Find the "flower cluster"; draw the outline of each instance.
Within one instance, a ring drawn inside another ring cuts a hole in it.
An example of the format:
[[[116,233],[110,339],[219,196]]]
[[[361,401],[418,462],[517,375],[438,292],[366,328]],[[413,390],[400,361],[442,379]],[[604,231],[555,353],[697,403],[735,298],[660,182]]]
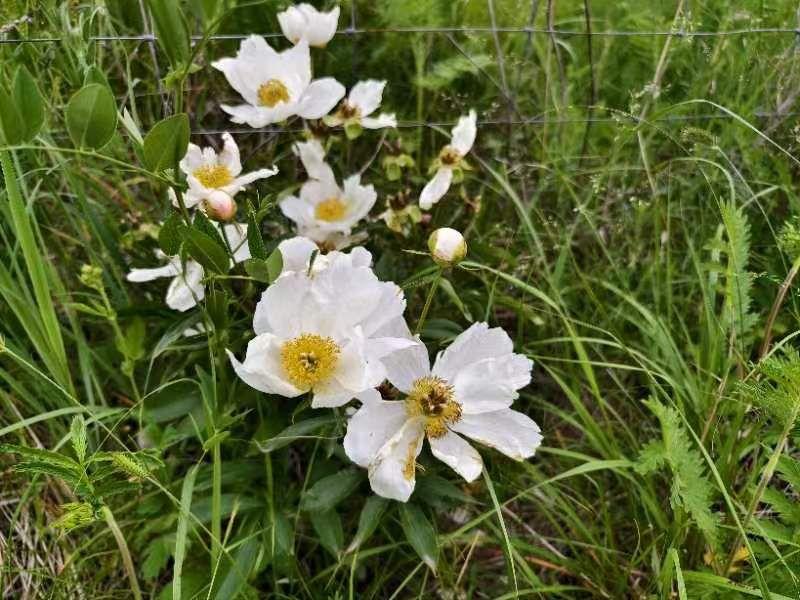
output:
[[[292,147],[305,172],[305,180],[278,201],[281,213],[295,225],[297,235],[278,244],[280,271],[270,278],[252,314],[252,336],[241,359],[228,349],[229,362],[240,380],[261,393],[289,398],[309,395],[311,408],[337,408],[358,400],[360,408],[350,410],[343,450],[354,463],[367,469],[375,493],[405,502],[414,490],[418,456],[426,438],[434,455],[470,482],[482,472],[482,459],[466,437],[519,461],[532,456],[542,439],[538,425],[527,416],[510,408],[520,390],[531,382],[532,361],[513,351],[512,341],[502,329],[475,322],[438,355],[431,365],[427,348],[405,322],[406,300],[403,290],[394,283],[380,280],[372,268],[372,253],[355,243],[368,238],[358,227],[371,213],[378,195],[373,184],[363,183],[361,172],[339,179],[326,159],[331,147],[319,134],[320,128],[341,129],[352,140],[366,130],[397,127],[395,114],[378,113],[386,82],[371,80],[357,82],[346,96],[346,87],[331,77],[312,78],[311,47],[324,48],[336,33],[339,9],[324,13],[302,3],[277,15],[282,31],[294,46],[284,51],[275,50],[260,36],[244,39],[236,55],[212,62],[244,102],[221,106],[232,122],[258,128],[292,119],[321,120],[306,127],[307,136]],[[235,222],[238,194],[279,172],[273,165],[244,173],[236,140],[225,132],[221,151],[190,144],[179,166],[187,184],[182,192],[169,191],[171,202],[186,219],[186,227],[199,224],[223,240],[229,255],[229,269],[257,254],[247,239],[248,224]],[[164,267],[131,270],[127,278],[135,283],[171,276],[166,301],[170,308],[187,312],[204,299],[208,276],[200,263],[181,253],[171,256],[159,251]],[[465,158],[476,138],[476,112],[471,110],[452,130],[452,136],[430,169],[434,176],[420,192],[419,207],[426,210],[438,202],[469,167]],[[430,254],[440,273],[464,259],[468,248],[462,234],[451,228],[440,228],[429,239]]]

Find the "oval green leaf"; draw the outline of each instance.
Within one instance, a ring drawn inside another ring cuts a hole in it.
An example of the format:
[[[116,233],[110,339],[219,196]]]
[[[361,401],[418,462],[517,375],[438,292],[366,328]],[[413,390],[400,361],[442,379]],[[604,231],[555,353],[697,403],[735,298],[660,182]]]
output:
[[[117,109],[114,97],[107,87],[94,83],[84,87],[72,96],[66,108],[66,123],[68,132],[73,142],[77,147],[98,149],[107,144],[115,132],[117,120]]]
[[[176,167],[186,153],[188,147],[190,130],[188,117],[184,112],[161,121],[152,128],[144,138],[143,151],[145,166],[152,171],[157,172]]]

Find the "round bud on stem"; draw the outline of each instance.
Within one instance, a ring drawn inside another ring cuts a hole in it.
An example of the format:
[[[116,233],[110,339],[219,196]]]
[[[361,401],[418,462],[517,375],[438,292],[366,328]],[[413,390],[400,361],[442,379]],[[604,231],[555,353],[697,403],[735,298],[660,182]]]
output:
[[[220,222],[230,222],[235,216],[237,209],[237,205],[234,199],[228,194],[218,190],[214,190],[209,193],[207,197],[203,200],[203,207],[206,214],[210,219]]]
[[[428,242],[428,246],[434,261],[442,267],[450,267],[456,265],[466,257],[467,251],[467,245],[462,234],[457,230],[450,228],[439,228],[430,235]]]

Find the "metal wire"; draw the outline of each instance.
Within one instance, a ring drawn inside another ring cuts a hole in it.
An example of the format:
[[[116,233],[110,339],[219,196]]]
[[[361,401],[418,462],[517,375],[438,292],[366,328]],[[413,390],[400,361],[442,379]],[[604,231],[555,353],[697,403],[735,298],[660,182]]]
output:
[[[576,36],[607,37],[661,37],[670,36],[690,38],[697,37],[723,37],[767,34],[800,35],[800,28],[745,28],[715,31],[669,30],[594,30],[590,31],[567,29],[555,29],[528,27],[505,27],[463,26],[461,27],[409,27],[387,28],[360,28],[350,27],[337,31],[336,35],[346,36],[396,33],[401,34],[426,33],[438,34],[459,33],[492,35],[496,33],[519,34],[537,34],[570,37]],[[196,35],[191,36],[192,41],[211,40],[242,40],[254,34],[266,38],[283,38],[283,33],[268,32],[245,34],[215,34],[207,37]],[[90,42],[141,41],[151,42],[157,41],[158,37],[150,33],[136,35],[106,36],[89,36]],[[59,43],[65,39],[60,37],[39,37],[22,39],[0,39],[0,44],[49,43]]]

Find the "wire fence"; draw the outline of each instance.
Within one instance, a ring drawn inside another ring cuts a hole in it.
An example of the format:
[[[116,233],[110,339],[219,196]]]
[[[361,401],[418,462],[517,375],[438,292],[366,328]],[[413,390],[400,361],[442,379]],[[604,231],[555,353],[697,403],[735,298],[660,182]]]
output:
[[[793,36],[795,48],[800,52],[800,27],[770,27],[738,28],[723,30],[694,30],[677,27],[669,29],[637,30],[611,29],[593,30],[587,16],[586,30],[553,27],[515,26],[498,26],[494,23],[493,2],[488,0],[493,26],[463,26],[437,27],[421,26],[361,28],[357,26],[355,2],[351,3],[348,27],[338,30],[335,35],[344,37],[389,34],[431,34],[445,36],[468,59],[473,60],[453,38],[454,34],[499,36],[499,34],[542,35],[558,38],[584,37],[588,39],[608,37],[628,38],[641,37],[675,38],[679,39],[756,36]],[[506,80],[502,47],[496,42],[498,64],[502,81],[497,81],[482,68],[478,68],[498,89],[509,103],[508,117],[501,119],[478,119],[477,126],[542,126],[550,124],[635,124],[645,121],[643,117],[604,107],[584,106],[588,113],[586,117],[538,116],[519,115],[512,117],[515,100],[511,97]],[[217,135],[226,132],[239,135],[296,133],[304,131],[302,127],[271,126],[262,128],[199,129],[191,131],[194,136]],[[733,115],[721,112],[681,115],[667,115],[646,120],[656,123],[704,122],[736,119]],[[159,37],[151,32],[131,35],[104,35],[88,36],[88,41],[94,43],[138,42],[148,43],[154,51]],[[211,41],[242,40],[254,34],[268,39],[283,38],[283,33],[274,32],[191,35],[192,42]],[[9,31],[0,30],[0,45],[43,44],[56,44],[66,42],[67,37],[41,37],[19,38],[8,37]],[[774,111],[759,111],[743,117],[749,120],[781,119],[800,115],[800,111],[778,110]],[[452,127],[456,121],[400,121],[397,126],[404,129]],[[596,116],[592,114],[595,109],[608,111],[612,116]],[[800,22],[800,11],[798,11],[798,26]],[[26,21],[24,17],[16,22]]]

